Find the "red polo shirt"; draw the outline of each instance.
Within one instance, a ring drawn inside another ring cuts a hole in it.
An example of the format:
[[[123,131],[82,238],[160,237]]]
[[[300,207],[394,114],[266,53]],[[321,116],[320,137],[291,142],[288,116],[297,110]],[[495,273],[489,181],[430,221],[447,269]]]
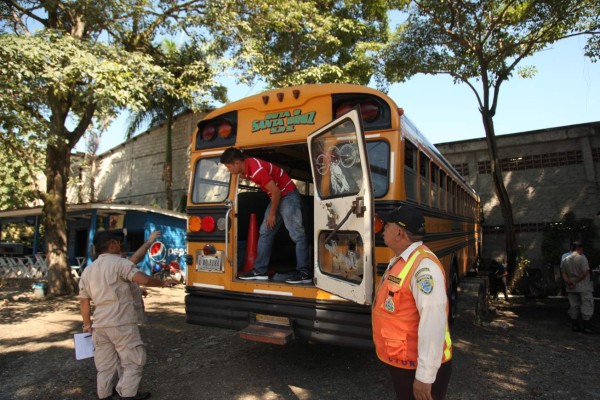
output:
[[[283,197],[295,189],[295,185],[289,176],[278,166],[269,162],[255,158],[245,158],[245,166],[246,170],[245,177],[249,179],[260,187],[264,191],[271,195],[264,187],[272,180],[279,189]]]

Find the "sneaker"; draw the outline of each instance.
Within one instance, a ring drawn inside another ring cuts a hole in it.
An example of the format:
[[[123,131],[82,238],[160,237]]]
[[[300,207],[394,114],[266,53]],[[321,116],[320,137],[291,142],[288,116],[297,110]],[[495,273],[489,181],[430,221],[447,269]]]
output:
[[[300,271],[295,273],[289,278],[285,280],[286,283],[291,284],[305,284],[312,283],[312,277],[308,272],[304,271]]]
[[[248,272],[241,275],[238,275],[238,278],[244,280],[268,280],[268,275],[266,272],[262,273],[259,272],[254,269],[252,269],[252,270]]]

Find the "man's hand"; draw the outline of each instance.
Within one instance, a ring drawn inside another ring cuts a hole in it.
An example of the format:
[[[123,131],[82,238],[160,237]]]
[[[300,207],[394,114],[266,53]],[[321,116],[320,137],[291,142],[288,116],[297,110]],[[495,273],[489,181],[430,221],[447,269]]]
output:
[[[416,379],[415,378],[413,385],[413,393],[416,400],[433,400],[433,399],[431,395],[431,390],[432,384],[430,384],[424,383]]]
[[[269,229],[274,229],[276,222],[276,216],[272,215],[270,215],[267,217],[266,224]]]
[[[159,237],[161,236],[161,232],[157,230],[153,230],[155,231],[152,231],[150,235],[149,234],[148,242],[152,243],[153,242]]]
[[[163,287],[172,287],[176,285],[177,285],[178,282],[172,279],[168,279],[163,281]]]

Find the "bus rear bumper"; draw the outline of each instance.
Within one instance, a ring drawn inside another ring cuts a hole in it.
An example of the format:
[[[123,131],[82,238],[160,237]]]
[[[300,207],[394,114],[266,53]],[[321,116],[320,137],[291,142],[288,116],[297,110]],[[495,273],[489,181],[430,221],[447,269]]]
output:
[[[313,343],[322,343],[368,349],[373,349],[370,307],[349,303],[343,303],[310,299],[290,299],[273,296],[234,292],[224,292],[187,286],[188,294],[185,299],[186,322],[192,324],[218,327],[236,330],[241,330],[254,323],[257,314],[278,317],[284,317],[289,319],[289,324],[296,338],[301,338]]]

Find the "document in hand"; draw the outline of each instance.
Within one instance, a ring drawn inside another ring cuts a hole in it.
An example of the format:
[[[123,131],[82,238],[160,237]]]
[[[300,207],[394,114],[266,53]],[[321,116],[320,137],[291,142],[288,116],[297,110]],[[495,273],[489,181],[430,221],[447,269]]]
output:
[[[80,360],[92,357],[94,356],[94,347],[92,339],[92,333],[77,333],[74,335],[75,347],[75,351],[76,359]]]

